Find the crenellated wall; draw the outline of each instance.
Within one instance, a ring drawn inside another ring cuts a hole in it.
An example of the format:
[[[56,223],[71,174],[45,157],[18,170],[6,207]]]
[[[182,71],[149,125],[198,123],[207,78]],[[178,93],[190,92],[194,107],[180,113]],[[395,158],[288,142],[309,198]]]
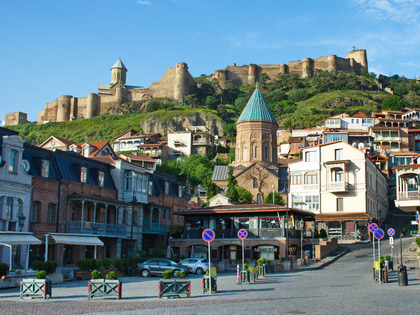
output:
[[[288,73],[292,74],[296,74],[302,77],[307,77],[312,75],[315,70],[354,72],[359,73],[363,66],[367,71],[368,69],[367,57],[366,50],[355,50],[347,54],[346,58],[338,57],[335,55],[324,56],[316,59],[306,58],[296,61],[291,61],[287,64],[279,64],[257,65],[253,64],[242,66],[237,66],[235,65],[226,67],[226,69],[215,71],[212,77],[217,80],[218,80],[221,87],[225,86],[227,79],[237,85],[248,84],[254,85],[262,73],[267,74],[270,79],[274,79],[280,74],[284,74]]]

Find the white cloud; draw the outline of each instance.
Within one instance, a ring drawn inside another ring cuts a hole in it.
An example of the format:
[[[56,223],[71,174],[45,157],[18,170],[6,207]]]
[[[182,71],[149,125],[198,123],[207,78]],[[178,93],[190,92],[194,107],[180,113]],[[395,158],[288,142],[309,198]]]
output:
[[[143,5],[151,5],[152,3],[151,1],[147,0],[138,0],[137,3]]]
[[[372,17],[379,19],[383,19],[407,23],[415,23],[420,20],[420,0],[351,0],[352,4],[360,9],[365,13]]]
[[[420,64],[418,64],[412,61],[408,62],[400,62],[397,64],[401,65],[413,67],[415,67],[419,68],[420,66]]]

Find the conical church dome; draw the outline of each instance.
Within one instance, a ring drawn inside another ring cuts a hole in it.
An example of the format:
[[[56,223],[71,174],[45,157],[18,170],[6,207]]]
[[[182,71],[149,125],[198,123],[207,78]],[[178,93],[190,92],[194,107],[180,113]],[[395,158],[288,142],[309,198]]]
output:
[[[256,88],[248,102],[237,121],[237,124],[242,122],[251,121],[259,121],[270,122],[278,124],[273,114],[264,99],[261,93],[258,88]]]

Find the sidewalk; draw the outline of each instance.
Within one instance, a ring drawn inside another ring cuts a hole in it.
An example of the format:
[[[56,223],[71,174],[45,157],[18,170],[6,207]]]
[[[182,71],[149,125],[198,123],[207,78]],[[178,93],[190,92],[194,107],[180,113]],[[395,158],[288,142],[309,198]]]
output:
[[[331,254],[318,261],[314,263],[309,265],[297,266],[293,266],[292,271],[316,270],[320,269],[332,263],[349,252],[350,250],[346,248],[339,248]]]

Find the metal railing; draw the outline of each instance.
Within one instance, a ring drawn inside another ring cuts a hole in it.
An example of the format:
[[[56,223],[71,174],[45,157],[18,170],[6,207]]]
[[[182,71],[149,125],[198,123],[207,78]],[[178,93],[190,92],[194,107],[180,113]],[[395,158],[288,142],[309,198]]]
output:
[[[166,234],[168,231],[168,224],[154,223],[145,222],[143,225],[143,233],[146,234]]]
[[[287,230],[280,228],[262,228],[258,229],[245,229],[248,231],[248,235],[247,239],[270,239],[274,238],[285,237],[286,233],[284,232]],[[239,229],[215,229],[216,236],[214,237],[217,239],[238,239],[238,234]],[[184,231],[182,238],[185,239],[201,239],[202,235],[203,229],[191,229],[188,231]],[[301,235],[301,231],[299,230],[287,229],[288,237],[291,238],[300,239]]]
[[[406,191],[404,192],[398,192],[397,195],[397,200],[420,200],[420,192],[418,191]]]
[[[96,234],[100,236],[122,236],[120,237],[126,236],[126,225],[114,224],[110,224],[94,222],[86,221],[68,221],[68,227],[67,232],[70,233],[93,234]]]

